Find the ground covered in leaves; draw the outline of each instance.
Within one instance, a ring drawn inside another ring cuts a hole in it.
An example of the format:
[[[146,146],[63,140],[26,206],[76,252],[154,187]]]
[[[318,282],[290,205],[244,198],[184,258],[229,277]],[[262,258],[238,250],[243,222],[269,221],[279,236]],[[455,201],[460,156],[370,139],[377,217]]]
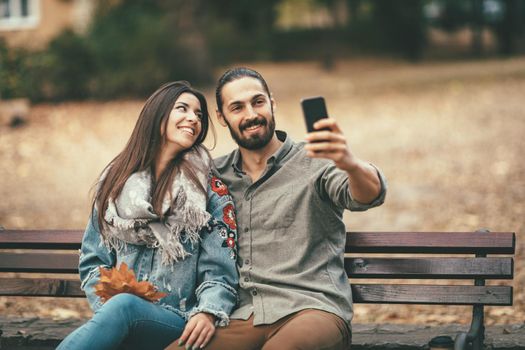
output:
[[[525,93],[525,59],[447,62],[412,65],[404,62],[369,60],[337,62],[333,70],[325,72],[318,63],[253,64],[266,77],[277,103],[276,118],[278,128],[285,129],[297,141],[305,134],[299,102],[302,97],[325,95],[329,113],[339,121],[352,148],[357,155],[378,165],[388,177],[389,187],[386,203],[381,207],[365,213],[346,213],[345,221],[349,230],[365,230],[473,231],[483,227],[496,231],[516,231],[518,244],[515,262],[514,307],[487,308],[487,324],[525,323],[525,272],[523,231],[525,212],[525,110],[523,100]],[[46,104],[32,106],[27,123],[16,128],[0,124],[0,225],[9,228],[82,228],[86,224],[90,202],[88,192],[100,171],[125,144],[143,101],[125,101]],[[377,322],[439,324],[454,322],[465,323],[470,320],[470,310],[462,307],[356,305],[355,323]],[[0,298],[0,313],[6,315],[43,316],[59,318],[90,316],[85,300],[53,299]],[[232,149],[233,145],[227,132],[216,123],[217,145],[212,153],[219,156]],[[213,88],[206,90],[210,106],[214,109]]]

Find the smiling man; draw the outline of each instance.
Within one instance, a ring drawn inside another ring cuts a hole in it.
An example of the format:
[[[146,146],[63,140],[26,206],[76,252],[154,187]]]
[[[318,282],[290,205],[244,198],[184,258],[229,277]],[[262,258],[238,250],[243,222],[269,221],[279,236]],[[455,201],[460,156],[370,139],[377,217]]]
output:
[[[351,341],[352,298],[347,276],[344,269],[345,226],[342,220],[344,210],[362,211],[383,203],[386,191],[385,182],[380,172],[372,165],[356,157],[347,144],[344,136],[336,121],[326,118],[315,125],[316,130],[328,129],[309,133],[306,138],[307,142],[295,143],[282,131],[276,131],[274,112],[276,104],[263,77],[255,71],[247,68],[235,68],[223,73],[216,90],[217,114],[220,124],[227,127],[239,147],[230,154],[215,160],[218,174],[230,190],[236,206],[238,235],[238,267],[240,276],[239,305],[232,315],[230,325],[225,328],[219,328],[205,349],[349,349]],[[192,345],[189,339],[185,345]]]

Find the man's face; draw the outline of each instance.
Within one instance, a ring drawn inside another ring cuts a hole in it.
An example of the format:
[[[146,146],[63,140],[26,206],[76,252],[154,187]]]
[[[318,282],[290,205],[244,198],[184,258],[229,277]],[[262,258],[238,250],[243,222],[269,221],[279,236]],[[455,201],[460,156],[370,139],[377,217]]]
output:
[[[217,111],[219,122],[224,126],[228,126],[230,132],[232,137],[239,146],[247,149],[254,150],[260,149],[267,145],[273,137],[275,129],[275,122],[273,113],[274,101],[269,97],[260,81],[251,77],[244,77],[228,83],[223,86],[221,94],[223,102],[222,113]]]

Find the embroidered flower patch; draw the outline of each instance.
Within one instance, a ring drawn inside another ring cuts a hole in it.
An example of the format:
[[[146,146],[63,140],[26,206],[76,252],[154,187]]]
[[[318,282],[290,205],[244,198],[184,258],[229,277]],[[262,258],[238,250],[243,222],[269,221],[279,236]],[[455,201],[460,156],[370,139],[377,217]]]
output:
[[[221,247],[230,249],[230,259],[237,259],[236,242],[236,233],[235,229],[231,229],[226,223],[220,220],[215,219],[211,219],[208,224],[205,228],[208,233],[212,233],[214,230],[222,238],[222,242]]]
[[[229,204],[224,207],[223,212],[223,219],[226,224],[232,229],[236,229],[237,228],[234,208],[232,204]]]
[[[214,176],[211,179],[211,186],[212,190],[218,194],[218,195],[223,196],[229,194],[227,186],[218,178]]]
[[[228,247],[233,248],[235,247],[235,242],[234,238],[229,237],[226,239],[226,243]]]

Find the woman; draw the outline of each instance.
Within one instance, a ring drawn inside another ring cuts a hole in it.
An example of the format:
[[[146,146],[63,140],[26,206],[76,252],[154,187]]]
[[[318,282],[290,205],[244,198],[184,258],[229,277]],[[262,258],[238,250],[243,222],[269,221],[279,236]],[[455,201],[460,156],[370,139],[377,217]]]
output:
[[[236,228],[232,201],[224,185],[215,177],[209,175],[211,160],[202,143],[207,134],[210,121],[204,96],[185,82],[171,82],[160,87],[145,103],[131,136],[123,151],[104,169],[95,194],[91,218],[83,238],[79,267],[81,285],[94,312],[93,318],[72,333],[59,345],[59,349],[112,349],[121,347],[143,349],[163,348],[183,335],[181,341],[195,349],[207,345],[217,325],[228,325],[228,316],[236,303],[238,278],[235,263],[235,248]],[[116,294],[104,302],[96,293],[95,286],[100,287],[100,268],[120,267],[123,262],[134,271],[137,281],[149,281],[158,291],[167,294],[156,304],[133,294],[125,293]]]

